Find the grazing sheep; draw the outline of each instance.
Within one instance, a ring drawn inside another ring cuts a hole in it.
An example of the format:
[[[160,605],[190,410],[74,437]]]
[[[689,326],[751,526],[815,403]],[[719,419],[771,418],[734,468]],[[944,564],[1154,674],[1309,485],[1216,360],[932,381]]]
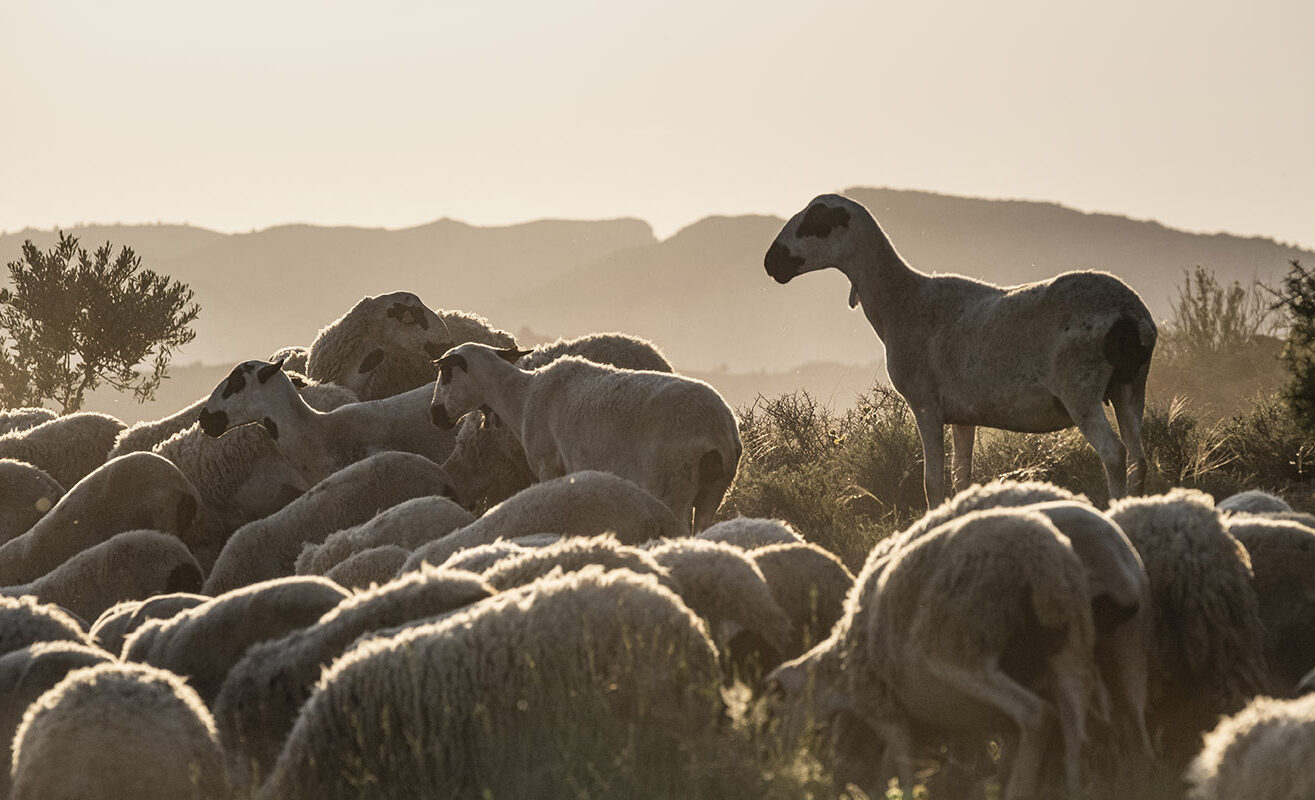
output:
[[[1226,531],[1243,544],[1249,556],[1260,616],[1264,626],[1264,660],[1269,676],[1267,687],[1272,693],[1287,697],[1293,696],[1301,679],[1315,663],[1315,529],[1287,520],[1279,520],[1242,513],[1224,516]]]
[[[466,415],[457,426],[453,450],[443,465],[450,476],[463,503],[471,508],[487,508],[505,499],[534,482],[535,477],[516,435],[494,415],[481,413]],[[596,363],[627,369],[671,373],[672,367],[655,345],[642,339],[621,333],[596,333],[572,339],[562,339],[535,347],[516,364],[525,371],[538,369],[563,356],[575,355]]]
[[[446,477],[438,465],[418,455],[395,452],[384,452],[361,460],[330,476],[274,514],[242,526],[227,541],[205,583],[204,593],[214,595],[254,582],[293,574],[297,557],[306,543],[323,541],[329,534],[364,522],[382,510],[414,497],[444,494],[448,489]]]
[[[871,556],[847,601],[846,613],[825,642],[776,670],[770,678],[783,697],[783,728],[791,739],[813,724],[828,724],[861,741],[875,736],[884,746],[883,771],[896,771],[907,789],[911,784],[914,747],[932,731],[976,750],[993,734],[1016,735],[1004,798],[1011,800],[1036,795],[1044,754],[1057,718],[1065,778],[1071,795],[1081,786],[1081,756],[1089,698],[1094,690],[1093,628],[1084,568],[1063,535],[1045,516],[1021,508],[977,511],[952,520],[898,550],[880,570]]]
[[[332,533],[321,543],[310,543],[305,545],[295,564],[296,574],[325,574],[337,564],[359,552],[383,545],[396,545],[409,552],[458,528],[466,526],[475,521],[475,517],[446,497],[426,496],[407,500],[383,511],[359,525]]]
[[[367,639],[333,663],[304,707],[259,798],[289,800],[319,798],[631,796],[641,790],[652,796],[680,796],[689,755],[680,746],[714,729],[722,711],[716,694],[717,654],[699,621],[680,599],[651,577],[593,567],[502,593],[432,623],[413,626],[388,637]],[[635,786],[637,764],[645,767],[645,785]]]
[[[610,531],[624,544],[637,544],[646,540],[680,535],[682,528],[667,507],[646,491],[627,480],[607,472],[586,471],[570,474],[529,487],[491,509],[472,523],[416,549],[403,569],[416,569],[422,562],[441,564],[460,550],[477,545],[539,533],[555,533],[567,536],[591,536]]]
[[[835,555],[812,543],[798,541],[793,543],[770,544],[753,549],[748,554],[762,574],[775,600],[791,620],[792,632],[788,646],[779,653],[782,659],[794,659],[824,640],[843,614],[845,598],[853,586],[855,577]]]
[[[123,660],[146,663],[183,675],[207,704],[214,700],[229,671],[252,645],[284,636],[294,630],[311,625],[351,594],[335,583],[319,576],[294,576],[254,584],[218,596],[166,619],[150,621],[131,634],[124,643]]]
[[[1289,512],[1293,510],[1289,504],[1279,496],[1260,490],[1247,490],[1229,496],[1217,503],[1216,508],[1221,512],[1239,512],[1252,513]]]
[[[111,654],[99,648],[68,641],[55,642],[42,642],[9,653],[0,658],[0,739],[4,744],[4,764],[12,763],[11,743],[28,707],[42,695],[57,684],[72,670],[115,661]],[[9,797],[9,769],[0,770],[0,796]]]
[[[1147,376],[1157,335],[1153,317],[1137,293],[1112,274],[1094,271],[1068,272],[1042,282],[1004,288],[958,275],[925,274],[912,268],[902,259],[870,212],[859,203],[839,195],[821,195],[786,223],[764,256],[765,270],[780,284],[801,274],[834,266],[851,281],[850,307],[860,304],[885,348],[891,384],[908,402],[917,423],[924,451],[924,482],[929,508],[944,498],[944,425],[951,424],[954,444],[954,489],[969,484],[975,425],[1026,432],[1046,432],[1076,426],[1095,449],[1105,469],[1110,498],[1123,497],[1127,489],[1130,458],[1132,493],[1141,492],[1145,471],[1141,426]],[[1102,400],[1114,406],[1122,443],[1105,417]]]
[[[439,565],[442,569],[453,569],[469,571],[479,574],[486,572],[504,559],[528,552],[532,549],[505,539],[500,539],[490,543],[465,548],[454,553]],[[408,573],[406,564],[399,572],[399,577]],[[427,562],[423,565],[428,566]]]
[[[385,583],[394,578],[410,556],[410,551],[397,545],[387,544],[357,552],[336,564],[325,572],[324,576],[347,589],[358,590],[366,589],[374,584]]]
[[[679,588],[670,578],[667,571],[648,552],[620,544],[612,534],[604,534],[591,537],[568,537],[546,546],[526,549],[522,552],[508,555],[482,571],[483,577],[494,590],[504,591],[531,583],[555,570],[561,573],[573,572],[591,565],[598,565],[607,570],[626,569],[637,574],[654,575],[661,584],[680,594]]]
[[[73,671],[29,707],[13,741],[11,800],[223,800],[228,793],[216,731],[210,714],[193,690],[178,676],[145,665],[108,663]]]
[[[1308,800],[1315,795],[1315,776],[1310,768],[1315,761],[1315,695],[1296,699],[1255,698],[1246,708],[1223,720],[1205,737],[1204,746],[1183,777],[1192,786],[1189,796],[1193,800],[1237,800],[1244,798],[1271,800]]]
[[[0,409],[0,435],[28,429],[57,418],[57,414],[49,409],[38,407],[24,407],[13,409]]]
[[[309,348],[302,346],[287,346],[277,350],[264,360],[271,362],[282,362],[284,367],[285,371],[308,375],[307,366],[309,355]]]
[[[26,532],[52,508],[64,494],[64,488],[44,471],[28,463],[12,459],[0,459],[0,545]]]
[[[414,293],[393,292],[385,295],[363,298],[341,317],[320,331],[311,345],[307,361],[307,374],[316,380],[338,383],[355,391],[363,401],[380,399],[407,391],[432,381],[433,373],[430,361],[452,347],[465,342],[481,342],[502,347],[513,346],[516,342],[510,334],[494,328],[482,317],[457,311],[432,312]]]
[[[147,598],[153,594],[196,591],[201,588],[202,571],[195,557],[175,535],[151,530],[136,530],[119,533],[74,555],[51,571],[28,583],[0,588],[0,593],[12,596],[34,595],[44,601],[56,604],[85,619],[95,620],[102,612],[122,601]]]
[[[294,466],[308,483],[316,483],[336,471],[367,456],[389,450],[413,452],[442,464],[452,449],[452,433],[437,430],[429,421],[429,402],[432,395],[432,382],[403,393],[370,402],[351,403],[327,412],[319,412],[306,402],[278,362],[248,361],[240,364],[217,386],[198,415],[200,427],[209,436],[219,438],[232,429],[254,423],[264,427],[282,455]]]
[[[52,641],[68,641],[90,646],[92,643],[83,627],[64,609],[48,603],[43,603],[31,596],[14,597],[0,596],[0,656],[41,642]]]
[[[0,587],[35,581],[75,555],[125,530],[150,529],[176,534],[186,543],[200,504],[200,495],[188,479],[167,459],[151,453],[132,453],[109,461],[89,474],[70,489],[55,506],[26,532],[0,546]]]
[[[696,538],[727,543],[746,550],[778,544],[796,544],[804,542],[803,538],[785,520],[756,518],[749,518],[741,516],[713,524],[698,534]]]
[[[715,389],[702,381],[665,373],[619,369],[567,355],[537,370],[525,373],[512,363],[525,353],[516,349],[498,350],[486,345],[466,344],[449,351],[434,363],[440,369],[433,400],[433,421],[441,428],[451,428],[459,416],[486,405],[517,434],[537,480],[546,480],[579,470],[594,469],[610,471],[650,491],[670,509],[685,530],[700,531],[709,524],[735,474],[742,449],[735,416]]]
[[[42,469],[63,487],[71,487],[105,461],[118,433],[126,427],[123,422],[109,415],[93,412],[78,412],[56,418],[27,429],[0,435],[0,458],[11,458],[29,463]]]
[[[148,621],[155,619],[166,619],[210,600],[209,596],[188,592],[174,592],[152,596],[143,600],[132,600],[120,602],[102,612],[90,628],[90,637],[102,648],[117,655],[123,651],[123,644],[128,636]]]
[[[272,767],[301,707],[310,696],[323,670],[363,635],[420,620],[426,620],[482,600],[494,593],[487,583],[473,574],[452,570],[425,568],[347,598],[322,616],[318,623],[251,647],[231,670],[214,703],[215,717],[230,764],[230,772],[238,786],[257,785]]]
[[[1150,642],[1147,723],[1153,735],[1158,733],[1160,756],[1170,765],[1180,769],[1197,751],[1201,735],[1221,716],[1239,711],[1252,697],[1267,690],[1263,627],[1246,548],[1225,530],[1209,496],[1194,490],[1174,489],[1164,496],[1123,500],[1113,504],[1108,515],[1124,531],[1139,552],[1150,580],[1152,623]]]

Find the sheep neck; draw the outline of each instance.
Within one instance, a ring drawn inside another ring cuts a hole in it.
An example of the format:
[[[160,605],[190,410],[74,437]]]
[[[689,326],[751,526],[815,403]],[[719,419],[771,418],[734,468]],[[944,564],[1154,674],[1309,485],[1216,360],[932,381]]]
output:
[[[874,220],[874,228],[864,236],[855,259],[839,269],[850,279],[854,293],[879,338],[889,346],[889,337],[898,337],[919,327],[914,324],[925,311],[918,296],[931,277],[910,267],[899,254]]]
[[[309,483],[313,485],[331,474],[337,466],[327,444],[333,439],[329,413],[319,411],[310,406],[294,389],[274,415],[269,415],[279,430],[274,443],[280,452]]]
[[[502,421],[519,441],[521,437],[521,430],[526,396],[531,378],[530,374],[514,365],[498,359],[492,368],[471,372],[484,402]]]

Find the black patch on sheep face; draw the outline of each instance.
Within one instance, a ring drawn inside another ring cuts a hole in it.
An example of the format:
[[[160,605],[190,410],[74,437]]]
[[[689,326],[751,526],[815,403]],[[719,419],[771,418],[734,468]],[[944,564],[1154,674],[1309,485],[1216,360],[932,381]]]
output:
[[[409,305],[399,302],[393,304],[386,313],[388,317],[398,320],[402,325],[418,324],[422,330],[428,330],[429,324],[424,313],[424,307],[417,305]]]
[[[381,349],[375,349],[366,356],[359,365],[358,372],[362,374],[371,372],[378,367],[385,357],[385,352]]]
[[[764,265],[768,274],[778,282],[784,284],[798,274],[798,268],[804,264],[805,258],[793,256],[788,247],[778,241],[773,243],[768,250],[764,259]]]
[[[203,408],[200,413],[198,420],[200,427],[205,434],[212,437],[219,437],[227,430],[228,426],[227,414],[223,411],[211,412],[207,409]]]
[[[165,593],[176,593],[180,592],[195,593],[200,592],[203,582],[200,570],[194,564],[180,564],[172,570],[166,581]]]
[[[222,391],[221,397],[225,399],[244,389],[246,384],[245,376],[240,365],[234,369],[225,380]]]
[[[439,359],[445,353],[448,348],[436,342],[430,341],[426,341],[423,345],[424,352],[432,359]]]
[[[195,520],[199,508],[196,499],[189,495],[185,495],[178,501],[176,512],[176,527],[179,534],[184,534],[188,531]]]
[[[279,361],[267,365],[259,369],[256,376],[259,383],[263,384],[276,374],[281,371],[284,360],[280,359]]]
[[[431,419],[434,425],[443,430],[449,430],[455,426],[455,421],[450,418],[442,404],[436,404],[431,407]]]
[[[272,439],[277,440],[279,437],[279,431],[275,421],[268,417],[265,417],[262,421],[262,425],[269,433]]]
[[[830,207],[823,203],[816,203],[807,210],[796,231],[795,236],[800,239],[810,237],[825,238],[837,227],[847,228],[850,220],[850,213],[843,207]]]
[[[443,385],[450,383],[452,376],[453,370],[467,371],[468,367],[467,362],[463,356],[458,354],[452,354],[439,359],[435,364],[439,371],[439,383]]]

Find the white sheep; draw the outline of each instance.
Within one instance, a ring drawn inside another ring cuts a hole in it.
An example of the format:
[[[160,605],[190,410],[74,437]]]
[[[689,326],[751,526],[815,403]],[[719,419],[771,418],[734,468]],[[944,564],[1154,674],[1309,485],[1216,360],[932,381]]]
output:
[[[1245,798],[1272,800],[1307,800],[1315,795],[1315,775],[1310,767],[1315,761],[1315,696],[1284,700],[1258,696],[1238,713],[1223,719],[1205,736],[1204,747],[1186,772],[1185,779],[1191,786],[1190,800],[1238,800]]]
[[[1007,800],[1035,796],[1045,752],[1057,720],[1064,774],[1070,794],[1081,787],[1081,759],[1089,700],[1094,689],[1093,628],[1084,569],[1066,539],[1045,516],[1025,509],[995,509],[974,512],[950,521],[898,550],[880,570],[871,556],[847,601],[845,614],[828,639],[803,656],[778,668],[769,679],[783,694],[783,729],[791,740],[813,725],[828,724],[861,741],[875,736],[884,746],[883,771],[896,771],[906,788],[912,785],[912,760],[916,747],[931,731],[974,748],[1000,732],[1016,736],[1003,797]]]
[[[385,544],[357,552],[334,565],[324,573],[324,577],[350,590],[364,590],[371,586],[388,582],[396,576],[410,556],[410,551],[394,544]]]
[[[333,663],[304,707],[259,798],[284,800],[377,797],[552,797],[568,795],[682,796],[689,754],[679,748],[714,729],[720,716],[716,653],[699,620],[678,597],[649,577],[594,567],[501,593],[431,623],[409,627],[391,636],[366,639]],[[636,764],[646,767],[646,783],[634,786]]]
[[[1275,695],[1292,696],[1303,677],[1315,664],[1315,567],[1315,529],[1289,520],[1275,519],[1243,513],[1224,515],[1226,530],[1246,548],[1253,574],[1252,582],[1264,628],[1264,659],[1269,678],[1266,688]]]
[[[490,543],[464,548],[454,553],[440,564],[440,568],[463,570],[482,574],[504,559],[528,552],[532,549],[525,547],[505,539],[500,539]],[[408,574],[405,565],[399,572],[399,577]]]
[[[433,399],[434,424],[451,429],[458,417],[485,405],[516,433],[536,478],[542,481],[580,470],[606,470],[631,480],[657,497],[670,509],[685,530],[699,531],[708,526],[735,474],[742,448],[734,413],[714,388],[702,381],[666,373],[620,369],[565,355],[538,370],[524,372],[511,363],[525,353],[516,349],[498,350],[486,345],[466,344],[449,351],[435,363],[440,372]]]
[[[332,533],[321,543],[306,543],[295,564],[296,574],[325,574],[337,564],[362,551],[384,545],[396,545],[410,552],[427,543],[474,522],[475,517],[448,498],[437,496],[425,496],[407,500],[382,511],[370,519],[355,526]]]
[[[177,614],[212,599],[208,596],[189,592],[173,592],[151,596],[147,599],[122,601],[107,609],[92,623],[89,633],[92,639],[102,648],[116,655],[121,654],[126,637],[149,621],[155,619],[167,619]]]
[[[74,670],[29,707],[13,741],[11,800],[122,800],[224,800],[228,793],[216,731],[210,714],[193,690],[178,676],[144,665],[110,663]]]
[[[430,460],[410,453],[386,452],[363,459],[328,477],[276,513],[242,526],[229,538],[206,580],[204,593],[214,595],[254,582],[293,574],[297,557],[306,543],[323,541],[331,533],[362,523],[382,510],[414,497],[442,494],[450,490],[441,468]]]
[[[653,539],[679,535],[683,532],[679,522],[659,500],[630,481],[607,472],[583,471],[533,485],[494,507],[472,523],[416,549],[404,566],[403,570],[416,569],[421,563],[442,564],[458,551],[478,545],[540,533],[553,533],[571,536],[591,536],[606,532],[613,533],[623,544],[635,544]]]
[[[195,592],[201,588],[202,572],[200,565],[183,542],[174,535],[151,530],[135,530],[119,533],[74,555],[47,573],[26,584],[4,586],[0,592],[9,596],[33,595],[46,602],[56,604],[86,620],[94,620],[107,609],[122,601],[145,598],[155,594],[178,592]]]
[[[655,576],[659,583],[680,594],[680,588],[671,577],[667,569],[661,566],[648,551],[622,545],[611,533],[590,537],[572,536],[542,547],[525,548],[518,552],[511,552],[482,571],[483,577],[494,590],[503,591],[528,584],[553,572],[570,573],[594,564],[607,570],[626,569],[637,574]]]
[[[1026,432],[1046,432],[1076,426],[1095,449],[1105,469],[1110,498],[1121,498],[1127,492],[1129,459],[1133,494],[1141,491],[1145,472],[1141,427],[1147,376],[1157,333],[1151,314],[1137,293],[1112,274],[1094,271],[1067,272],[1045,281],[1004,288],[959,275],[925,274],[905,263],[867,208],[839,195],[821,195],[786,223],[764,256],[766,271],[781,284],[803,273],[835,267],[851,281],[850,307],[860,304],[885,348],[890,383],[908,402],[917,424],[924,452],[924,482],[929,508],[944,498],[944,425],[952,425],[955,490],[971,483],[971,456],[976,425]],[[1106,419],[1102,401],[1112,404],[1123,442]]]
[[[246,361],[238,366],[216,387],[198,415],[200,427],[208,436],[219,438],[232,429],[253,423],[263,426],[282,455],[299,471],[304,479],[312,484],[369,455],[391,450],[417,453],[441,464],[452,450],[453,433],[439,430],[429,423],[433,382],[403,393],[368,402],[350,403],[324,413],[309,405],[278,362]]]
[[[470,507],[486,508],[503,500],[534,482],[534,475],[516,435],[494,415],[480,413],[465,416],[457,426],[453,450],[443,465],[451,478],[463,503]],[[565,355],[579,356],[593,362],[628,369],[672,373],[672,367],[654,344],[637,337],[619,333],[596,333],[536,346],[516,364],[523,370],[535,370]]]
[[[232,777],[238,786],[258,785],[272,767],[302,705],[309,698],[323,670],[363,635],[416,621],[425,621],[489,597],[495,592],[485,581],[468,572],[425,568],[344,599],[314,624],[251,647],[230,671],[213,704],[217,724],[228,758]]]
[[[769,544],[752,549],[748,554],[762,574],[776,602],[791,619],[792,631],[788,646],[779,654],[783,660],[794,659],[824,640],[843,614],[845,599],[855,580],[854,576],[835,555],[813,543],[797,541],[788,543]]]
[[[482,317],[457,311],[433,312],[415,295],[408,292],[393,292],[385,295],[363,298],[341,317],[320,331],[310,347],[307,359],[307,374],[315,380],[338,383],[355,391],[363,401],[374,400],[408,391],[434,380],[430,361],[453,346],[471,341],[506,347],[516,343],[510,334],[494,328]]]
[[[0,409],[0,436],[11,432],[25,430],[56,418],[57,414],[49,409],[38,407],[24,407],[12,409]]]
[[[1201,735],[1222,715],[1238,712],[1252,697],[1267,690],[1263,628],[1247,550],[1225,530],[1210,497],[1196,490],[1174,489],[1164,496],[1125,499],[1112,504],[1109,514],[1138,550],[1150,580],[1153,625],[1150,640],[1147,724],[1158,741],[1161,759],[1179,769],[1196,753]]]
[[[722,542],[747,550],[778,544],[795,544],[804,542],[803,537],[784,520],[746,517],[740,516],[716,523],[697,534],[696,538]]]
[[[0,596],[0,656],[41,642],[52,641],[68,641],[90,646],[92,643],[84,627],[67,611],[55,605],[40,602],[35,596],[16,597]]]
[[[297,345],[284,347],[275,351],[264,360],[271,362],[282,362],[286,371],[307,374],[307,364],[309,357],[309,347]]]
[[[126,427],[123,422],[109,415],[93,412],[78,412],[56,418],[27,429],[0,435],[0,458],[12,458],[30,463],[44,470],[63,487],[71,487],[105,461],[118,433]]]
[[[0,546],[0,586],[20,584],[36,580],[73,556],[123,531],[139,529],[151,529],[176,534],[187,543],[200,506],[200,494],[188,479],[170,462],[161,456],[139,452],[119,457],[103,464],[72,487],[55,506],[27,531]]]
[[[126,638],[122,654],[123,660],[150,664],[183,676],[208,705],[214,700],[230,670],[252,645],[280,637],[313,623],[351,594],[330,580],[317,576],[293,576],[258,583],[226,593],[167,618],[147,622]]]
[[[0,459],[0,545],[24,533],[52,508],[64,494],[64,488],[43,470],[25,462],[12,459]]]
[[[1217,503],[1216,507],[1219,511],[1231,513],[1236,512],[1254,513],[1289,512],[1294,509],[1282,498],[1274,494],[1261,490],[1246,490],[1229,496]]]

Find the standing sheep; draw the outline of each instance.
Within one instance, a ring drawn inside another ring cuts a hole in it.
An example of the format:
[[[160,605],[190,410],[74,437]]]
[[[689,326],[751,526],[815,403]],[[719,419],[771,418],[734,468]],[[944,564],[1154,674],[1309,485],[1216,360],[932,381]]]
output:
[[[384,510],[363,523],[331,534],[321,543],[310,543],[304,546],[295,564],[297,574],[325,574],[336,565],[360,552],[384,545],[395,545],[409,552],[475,521],[475,517],[446,497],[427,496],[410,499]]]
[[[607,572],[595,567],[502,593],[436,621],[363,642],[333,663],[302,711],[259,798],[269,800],[412,797],[555,797],[568,795],[683,796],[690,753],[681,747],[715,729],[721,711],[716,692],[716,653],[694,613],[653,578],[620,570]]]
[[[1308,800],[1315,795],[1315,778],[1310,767],[1315,761],[1315,696],[1281,700],[1258,696],[1246,708],[1220,722],[1205,738],[1204,747],[1186,772],[1185,778],[1192,788],[1188,796],[1193,800],[1239,800],[1246,798],[1269,800]]]
[[[447,480],[440,467],[428,459],[410,453],[386,452],[363,459],[328,477],[278,512],[240,527],[227,541],[205,583],[204,593],[214,595],[254,582],[294,574],[297,557],[306,543],[323,541],[331,533],[362,523],[387,508],[414,497],[443,494],[449,490]]]
[[[1141,431],[1146,382],[1157,333],[1151,314],[1137,293],[1112,274],[1094,271],[1068,272],[1042,282],[1004,288],[958,275],[925,274],[912,268],[899,255],[876,220],[863,205],[839,195],[821,195],[786,223],[764,256],[765,269],[779,284],[803,273],[835,267],[851,281],[850,307],[860,304],[884,346],[891,384],[908,402],[917,424],[924,452],[924,482],[929,508],[944,499],[944,425],[951,424],[954,444],[954,489],[969,484],[975,425],[1029,432],[1054,431],[1076,425],[1095,449],[1105,469],[1110,498],[1123,497],[1128,487],[1128,459],[1132,459],[1131,491],[1141,492],[1145,470]],[[1105,418],[1102,402],[1112,404],[1123,442]]]
[[[440,565],[458,551],[473,546],[540,533],[553,533],[568,536],[592,536],[607,532],[613,533],[622,544],[636,544],[654,539],[679,535],[682,531],[679,522],[659,500],[630,481],[607,472],[585,471],[570,474],[529,487],[491,509],[472,523],[416,549],[404,566],[404,570],[416,569],[422,562]]]
[[[0,435],[0,458],[12,458],[30,463],[42,469],[63,487],[70,487],[105,462],[119,432],[127,426],[123,422],[109,415],[93,412],[78,412],[50,420],[31,428]]]
[[[0,544],[5,543],[27,531],[53,507],[64,494],[64,488],[44,471],[28,463],[11,459],[0,459]]]
[[[228,793],[216,731],[210,713],[191,688],[175,675],[148,666],[110,663],[74,670],[29,707],[14,739],[11,800],[224,800]]]
[[[525,353],[516,349],[498,350],[486,345],[466,344],[449,351],[435,363],[440,372],[433,399],[433,420],[440,428],[451,428],[459,416],[486,405],[517,434],[537,480],[546,480],[579,470],[606,470],[631,480],[654,495],[670,509],[685,530],[699,531],[708,526],[735,474],[742,448],[734,414],[714,388],[701,381],[666,373],[617,369],[573,356],[562,357],[537,370],[525,373],[512,363]]]

